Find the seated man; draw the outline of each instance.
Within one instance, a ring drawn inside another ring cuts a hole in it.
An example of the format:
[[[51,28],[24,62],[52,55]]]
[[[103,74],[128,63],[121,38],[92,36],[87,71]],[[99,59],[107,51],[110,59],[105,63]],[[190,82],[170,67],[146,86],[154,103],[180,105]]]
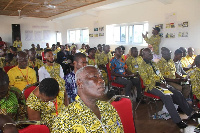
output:
[[[62,132],[63,133],[69,132],[73,133],[78,132],[89,133],[93,132],[98,133],[102,132],[117,133],[123,133],[123,127],[118,114],[117,113],[114,107],[109,103],[104,101],[100,101],[99,99],[101,99],[105,94],[105,85],[103,80],[98,69],[93,66],[87,66],[80,69],[76,72],[76,80],[78,91],[78,96],[76,97],[76,101],[70,104],[65,110],[65,111],[58,115],[53,125],[53,131],[54,133],[58,133]]]
[[[177,49],[174,54],[174,59],[173,60],[175,64],[176,70],[176,77],[182,79],[183,83],[182,81],[181,84],[188,84],[187,79],[183,77],[187,75],[187,74],[183,69],[181,61],[183,53],[180,49]]]
[[[142,62],[143,60],[141,56],[138,56],[138,49],[136,47],[132,47],[130,50],[130,56],[127,58],[126,63],[129,71],[136,75],[138,75],[138,70],[139,66]],[[139,91],[137,91],[137,97],[140,98],[141,96],[141,90]]]
[[[114,82],[121,84],[125,86],[125,95],[131,97],[132,97],[131,94],[131,90],[134,84],[136,87],[138,92],[141,94],[141,89],[140,80],[137,76],[136,78],[137,75],[131,73],[127,68],[127,66],[125,60],[121,57],[122,55],[122,51],[121,47],[117,47],[115,50],[115,57],[112,58],[110,62],[111,66],[110,66],[112,78],[113,78]],[[137,96],[139,102],[140,97],[142,96],[140,95]],[[126,79],[129,78],[131,79]]]
[[[177,78],[176,75],[178,75],[176,72],[175,64],[171,58],[171,52],[168,48],[164,47],[162,47],[161,50],[162,57],[157,64],[161,73],[164,77],[167,82],[167,84],[171,85],[173,87],[178,90],[182,92],[182,93],[185,98],[189,98],[188,97],[191,91],[190,86],[191,85],[181,85],[181,82],[183,82],[186,80],[182,78],[178,78],[182,76],[179,75]]]
[[[76,53],[74,57],[74,63],[73,61],[74,67],[74,71],[73,71],[65,76],[64,78],[65,82],[65,86],[67,94],[68,94],[68,98],[70,98],[70,102],[76,101],[75,100],[76,95],[77,97],[77,86],[75,80],[75,74],[77,71],[78,70],[83,67],[87,65],[86,56],[85,54],[81,53]]]
[[[36,58],[36,53],[35,49],[31,48],[28,52],[29,59],[28,62],[28,66],[33,69],[35,70],[36,74],[37,78],[38,76],[38,71],[41,66],[43,66],[43,64],[42,60]]]
[[[188,70],[190,66],[189,65],[188,59],[186,58],[187,50],[186,48],[182,47],[179,48],[183,53],[181,60],[182,66],[185,71],[187,71]]]
[[[106,87],[108,84],[108,78],[107,73],[106,64],[109,63],[110,59],[111,61],[112,56],[110,52],[110,46],[109,45],[105,45],[104,48],[103,52],[100,54],[96,56],[95,56],[97,63],[99,69],[101,70],[103,78],[105,82]]]
[[[178,91],[169,85],[165,84],[165,81],[163,77],[155,63],[151,61],[153,57],[151,50],[149,48],[145,48],[143,51],[143,60],[144,60],[141,64],[139,68],[139,73],[146,87],[145,91],[146,91],[160,97],[169,113],[174,123],[176,123],[179,128],[183,128],[187,127],[187,124],[182,121],[175,107],[174,108],[174,103],[178,104],[184,113],[190,117],[188,118],[195,118],[200,117],[200,115],[199,113],[195,113],[191,106],[188,103],[181,93],[182,92]],[[171,94],[166,94],[164,93],[164,89],[171,92]]]
[[[16,88],[12,87],[9,87],[9,80],[8,76],[4,71],[0,70],[0,114],[2,114],[10,116],[14,121],[21,120],[25,120],[25,100],[21,92],[21,91]]]
[[[18,131],[16,127],[16,125],[12,119],[8,116],[6,115],[0,114],[0,133],[18,133]]]
[[[46,62],[38,71],[39,75],[39,79],[40,83],[43,79],[48,78],[52,78],[56,79],[59,84],[60,92],[61,90],[65,98],[65,103],[66,107],[68,104],[68,100],[65,88],[65,82],[63,78],[64,78],[64,75],[63,70],[60,64],[55,63],[53,53],[51,49],[47,49],[44,51],[45,59],[46,57]]]
[[[97,64],[97,62],[95,58],[95,49],[94,48],[90,48],[88,51],[88,59],[87,59],[88,61],[88,65],[91,65],[96,66]]]
[[[188,55],[186,57],[189,63],[189,67],[195,66],[194,65],[194,60],[196,56],[194,53],[194,49],[191,47],[189,47],[188,50]]]
[[[31,68],[27,66],[28,64],[28,57],[26,53],[21,51],[18,54],[18,66],[14,67],[8,71],[8,74],[10,82],[9,85],[12,86],[13,86],[21,90],[22,91],[27,85],[32,84],[37,82],[36,76],[36,72]]]
[[[53,120],[61,111],[64,105],[64,98],[63,91],[59,90],[59,85],[57,81],[53,78],[45,78],[45,79],[41,81],[39,85],[29,96],[26,102],[28,115],[29,120],[32,120],[41,121],[41,123],[47,125],[50,129],[51,131],[51,127],[54,122]]]
[[[198,55],[198,57],[197,55],[194,61],[194,62],[196,66],[196,68],[194,68],[194,70],[190,73],[189,74],[191,82],[192,87],[192,91],[195,96],[196,96],[199,101],[200,99],[200,55]],[[200,109],[200,102],[197,104]]]

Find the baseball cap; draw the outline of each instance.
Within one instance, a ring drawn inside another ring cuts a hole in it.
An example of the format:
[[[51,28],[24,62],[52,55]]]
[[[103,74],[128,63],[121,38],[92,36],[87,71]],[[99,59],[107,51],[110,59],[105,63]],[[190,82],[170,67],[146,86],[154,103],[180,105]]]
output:
[[[155,29],[153,26],[153,29],[158,31],[159,32],[160,32],[160,28],[159,27],[155,27]]]

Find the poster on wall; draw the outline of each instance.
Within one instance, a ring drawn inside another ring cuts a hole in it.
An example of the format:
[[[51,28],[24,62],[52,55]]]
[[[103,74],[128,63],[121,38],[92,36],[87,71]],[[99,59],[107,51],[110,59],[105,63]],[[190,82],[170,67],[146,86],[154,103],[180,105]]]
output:
[[[104,36],[104,33],[99,33],[99,36]]]
[[[44,30],[43,33],[43,39],[46,40],[50,40],[50,30]]]
[[[89,37],[93,37],[93,34],[89,34]]]
[[[173,28],[175,28],[175,23],[167,23],[166,25],[166,29]]]
[[[189,27],[188,22],[189,21],[184,21],[186,22],[178,22],[178,28],[184,28]]]
[[[34,30],[25,30],[25,39],[26,41],[30,41],[34,40],[33,31]]]
[[[104,31],[104,27],[99,27],[99,31]]]
[[[94,31],[98,31],[98,28],[94,28]]]
[[[42,37],[42,31],[34,31],[34,34],[35,40],[39,41],[43,40]]]
[[[98,34],[94,34],[94,37],[98,37]]]
[[[184,37],[184,38],[188,37],[188,32],[180,32],[178,33],[178,37],[181,37],[179,38]]]
[[[166,33],[165,38],[175,38],[175,33]]]

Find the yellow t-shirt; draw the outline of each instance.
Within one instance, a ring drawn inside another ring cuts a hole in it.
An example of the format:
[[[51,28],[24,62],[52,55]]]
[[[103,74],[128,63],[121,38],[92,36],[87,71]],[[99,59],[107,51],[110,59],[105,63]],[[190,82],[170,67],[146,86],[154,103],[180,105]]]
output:
[[[35,70],[31,69],[33,68],[27,67],[26,69],[22,69],[18,68],[18,66],[15,67],[9,70],[7,74],[8,74],[10,82],[9,83],[10,86],[13,86],[21,90],[22,91],[27,85],[32,84],[36,82],[37,82]]]
[[[181,61],[182,65],[183,68],[188,67],[189,63],[187,58],[186,57],[182,57]]]

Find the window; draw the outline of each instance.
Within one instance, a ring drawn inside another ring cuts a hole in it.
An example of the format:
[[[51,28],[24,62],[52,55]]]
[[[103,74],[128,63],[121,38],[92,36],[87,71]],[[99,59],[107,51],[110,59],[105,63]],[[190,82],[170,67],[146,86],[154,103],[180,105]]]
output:
[[[71,43],[88,43],[89,41],[89,30],[87,29],[77,29],[73,30],[68,30],[67,34],[68,32],[68,41],[66,42]]]
[[[145,24],[130,24],[126,25],[107,25],[106,28],[106,43],[111,44],[122,44],[120,43],[125,44],[143,44],[143,41],[142,34],[144,30],[145,26]]]
[[[57,31],[56,34],[56,42],[62,42],[61,33]]]

